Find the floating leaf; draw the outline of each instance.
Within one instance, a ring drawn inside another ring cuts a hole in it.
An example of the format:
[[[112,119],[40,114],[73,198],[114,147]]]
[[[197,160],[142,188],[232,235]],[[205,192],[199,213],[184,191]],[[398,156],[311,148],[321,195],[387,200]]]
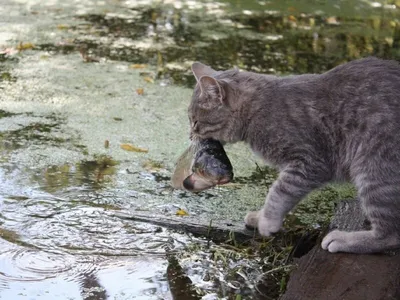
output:
[[[143,69],[147,67],[147,65],[145,64],[133,64],[129,66],[129,68],[134,69]]]
[[[341,23],[335,18],[337,17],[332,16],[330,18],[329,16],[326,20],[326,23],[332,25],[338,25]]]
[[[112,118],[116,121],[121,121],[124,119],[117,117]]]
[[[33,44],[29,42],[26,43],[20,42],[20,44],[15,48],[20,51],[27,50],[34,48],[34,44]]]
[[[181,216],[188,216],[189,214],[189,213],[182,209],[178,209],[176,213],[176,215]]]
[[[143,95],[144,93],[144,89],[143,88],[140,88],[136,89],[137,94],[139,95]]]
[[[57,29],[61,30],[65,30],[69,29],[69,26],[65,24],[59,24],[58,26],[57,24]]]
[[[105,148],[109,148],[109,140],[105,140],[104,146]]]
[[[149,83],[154,83],[154,79],[150,77],[144,77],[144,80]]]
[[[123,150],[135,152],[140,152],[147,153],[148,151],[148,149],[146,149],[134,146],[135,145],[127,144],[121,144],[120,146]]]

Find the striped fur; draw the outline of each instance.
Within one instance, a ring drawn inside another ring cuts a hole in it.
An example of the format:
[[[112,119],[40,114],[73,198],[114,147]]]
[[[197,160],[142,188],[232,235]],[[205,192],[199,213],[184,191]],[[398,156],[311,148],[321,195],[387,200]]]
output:
[[[249,227],[257,227],[262,236],[268,236],[279,230],[286,214],[311,191],[332,181],[351,181],[356,185],[366,215],[371,223],[371,231],[347,232],[333,231],[324,238],[322,247],[332,252],[370,253],[400,247],[400,66],[395,62],[370,57],[341,65],[325,73],[278,77],[234,70],[219,72],[199,63],[193,64],[192,69],[198,83],[194,91],[192,101],[189,107],[189,117],[192,128],[191,135],[202,138],[213,138],[222,142],[232,143],[242,141],[248,143],[254,152],[261,154],[267,162],[278,168],[280,175],[269,191],[263,208],[259,211],[249,213],[244,220]]]

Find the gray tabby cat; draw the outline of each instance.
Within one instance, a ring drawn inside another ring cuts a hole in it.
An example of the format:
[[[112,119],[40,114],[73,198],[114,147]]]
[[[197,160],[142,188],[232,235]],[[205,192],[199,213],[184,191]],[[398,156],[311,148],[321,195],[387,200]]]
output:
[[[211,138],[228,143],[243,141],[249,144],[253,151],[263,157],[266,162],[278,168],[279,177],[270,188],[263,209],[248,213],[245,219],[246,226],[257,228],[261,235],[268,236],[280,230],[285,215],[309,192],[332,181],[350,181],[355,184],[366,215],[371,223],[371,230],[354,232],[332,231],[322,240],[322,248],[334,252],[369,253],[400,247],[400,66],[395,62],[370,57],[343,64],[325,73],[282,77],[269,76],[248,72],[240,72],[236,69],[218,72],[205,65],[196,62],[191,66],[197,82],[188,112],[191,125],[191,134],[200,138]]]

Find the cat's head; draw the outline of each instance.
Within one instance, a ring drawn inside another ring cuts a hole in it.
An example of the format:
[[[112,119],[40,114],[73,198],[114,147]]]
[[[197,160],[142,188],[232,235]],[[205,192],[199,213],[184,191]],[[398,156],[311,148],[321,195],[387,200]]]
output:
[[[233,74],[237,73],[237,70],[231,71],[219,72],[201,63],[195,62],[192,66],[192,70],[197,82],[188,111],[191,129],[191,136],[203,139],[208,138],[212,138],[221,142],[236,142],[240,140],[239,127],[239,121],[237,117],[237,103],[236,94],[233,86],[232,86],[229,72]]]

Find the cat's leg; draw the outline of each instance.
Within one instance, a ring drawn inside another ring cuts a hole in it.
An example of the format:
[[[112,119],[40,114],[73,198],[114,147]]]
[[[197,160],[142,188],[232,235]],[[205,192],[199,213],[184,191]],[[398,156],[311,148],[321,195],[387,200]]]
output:
[[[295,168],[288,168],[280,172],[277,180],[273,183],[268,192],[264,206],[261,210],[249,212],[245,218],[246,227],[254,228],[258,228],[259,233],[263,236],[268,236],[276,232],[281,228],[285,215],[305,196],[314,189],[318,188],[328,181],[326,174],[322,174],[321,171],[307,171],[303,169]],[[321,174],[320,176],[316,176],[316,174]]]
[[[358,194],[365,213],[371,224],[371,230],[348,232],[337,230],[332,231],[326,235],[322,242],[322,248],[331,252],[370,253],[382,252],[382,251],[400,247],[400,173],[399,175],[400,166],[398,166],[394,172],[390,172],[392,168],[384,168],[384,173],[371,179],[371,175],[357,175],[355,182],[358,189]]]

